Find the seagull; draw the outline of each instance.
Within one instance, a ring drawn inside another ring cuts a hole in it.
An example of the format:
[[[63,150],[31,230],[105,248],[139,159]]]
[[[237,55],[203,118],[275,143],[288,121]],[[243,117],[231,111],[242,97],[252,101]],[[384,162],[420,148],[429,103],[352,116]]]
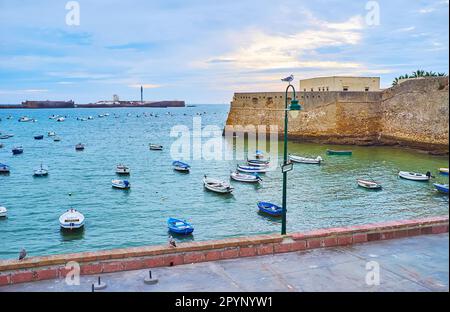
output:
[[[293,81],[294,79],[294,77],[291,73],[291,75],[285,78],[282,78],[281,81],[287,82],[289,83]]]
[[[22,260],[26,257],[27,253],[25,249],[23,247],[22,250],[20,252],[19,256],[19,260]]]
[[[172,247],[176,247],[176,243],[172,236],[169,236],[169,245]]]

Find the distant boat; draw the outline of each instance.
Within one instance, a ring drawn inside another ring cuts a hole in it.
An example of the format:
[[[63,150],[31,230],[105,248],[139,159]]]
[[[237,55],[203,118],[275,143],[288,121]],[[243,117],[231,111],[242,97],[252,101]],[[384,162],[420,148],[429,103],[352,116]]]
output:
[[[20,117],[18,121],[21,122],[29,122],[34,120],[32,119],[30,119],[30,118],[26,116],[21,116],[23,117]]]
[[[152,144],[150,142],[149,147],[149,149],[152,150],[163,150],[163,146],[162,145]]]
[[[64,117],[60,117],[55,120],[58,122],[64,122],[65,120],[65,118]]]
[[[93,120],[95,118],[92,116],[88,116],[87,120],[88,119],[89,120]]]
[[[190,224],[188,222],[173,218],[169,218],[167,222],[169,231],[176,234],[187,235],[193,233],[194,229],[194,227]]]
[[[84,150],[85,149],[85,145],[81,143],[79,143],[75,146],[75,150],[80,151]]]
[[[190,166],[189,164],[181,162],[182,161],[174,161],[172,164],[174,168],[174,170],[181,172],[185,172],[187,173],[189,172],[191,167]]]
[[[400,177],[404,179],[416,181],[429,181],[431,178],[431,174],[432,173],[428,172],[425,174],[418,173],[412,172],[400,171],[398,175]]]
[[[435,183],[433,184],[437,191],[441,192],[439,193],[449,194],[449,185],[447,184],[441,184]]]
[[[40,177],[47,176],[49,172],[47,168],[44,168],[42,164],[41,164],[40,168],[35,170],[34,172],[34,176],[36,177]]]
[[[120,164],[116,166],[116,173],[122,175],[129,175],[130,173],[130,168],[128,166],[121,164]]]
[[[205,188],[211,191],[218,193],[226,194],[227,193],[231,193],[234,189],[229,183],[217,179],[211,178],[209,178],[205,175],[203,179],[203,183]]]
[[[364,179],[357,179],[357,183],[359,186],[367,189],[378,190],[382,189],[382,185],[381,184],[377,182]]]
[[[20,147],[16,147],[12,149],[13,156],[14,155],[18,155],[23,153],[23,149],[20,145]]]
[[[128,180],[112,180],[112,186],[113,188],[124,189],[130,189],[131,185]]]
[[[8,165],[0,163],[0,174],[5,173],[10,173],[10,167]]]
[[[59,137],[54,137],[53,141],[56,142],[62,141],[61,140],[61,138]]]
[[[257,205],[259,209],[260,212],[267,214],[274,217],[278,217],[282,215],[283,210],[282,207],[280,207],[274,204],[267,202],[258,202]]]
[[[268,167],[250,166],[241,165],[237,165],[237,170],[241,172],[252,173],[264,173],[268,171],[269,169]]]
[[[270,162],[270,160],[260,159],[247,159],[247,163],[250,165],[268,165]]]
[[[262,180],[260,176],[256,174],[251,175],[249,174],[244,174],[237,171],[231,173],[230,176],[233,180],[241,182],[254,183],[262,182]]]
[[[14,136],[15,135],[9,134],[3,134],[5,135],[0,135],[0,139],[8,139]]]
[[[260,151],[261,150],[256,150],[254,157],[257,159],[264,159],[265,157],[264,152]]]
[[[33,137],[35,138],[33,139],[38,140],[42,140],[44,137],[44,135],[38,135]]]
[[[330,155],[352,155],[352,151],[350,150],[327,150],[327,154]]]
[[[0,218],[5,218],[7,215],[7,209],[5,207],[1,206],[0,207]]]
[[[289,159],[294,162],[298,163],[311,164],[318,164],[320,165],[323,160],[321,156],[317,156],[316,158],[310,158],[297,156],[293,155],[289,155]]]
[[[4,146],[4,144],[2,143],[0,143],[0,148],[3,148]]]
[[[445,175],[449,175],[449,168],[439,168],[439,170],[440,174]]]
[[[60,227],[64,229],[70,229],[68,230],[78,229],[84,226],[84,224],[85,218],[83,214],[74,209],[70,209],[66,211],[68,212],[63,213],[59,218]]]
[[[51,137],[56,136],[56,133],[52,131],[50,131],[49,133],[48,131],[48,136]]]

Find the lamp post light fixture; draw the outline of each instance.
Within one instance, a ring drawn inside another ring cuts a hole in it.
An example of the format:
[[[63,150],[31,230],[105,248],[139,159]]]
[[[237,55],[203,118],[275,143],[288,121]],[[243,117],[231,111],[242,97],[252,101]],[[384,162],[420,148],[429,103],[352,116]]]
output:
[[[284,154],[282,170],[283,176],[283,182],[282,215],[282,224],[281,235],[286,235],[286,226],[287,204],[287,172],[292,170],[292,164],[288,160],[288,111],[299,111],[302,109],[296,97],[295,87],[290,83],[293,79],[292,74],[291,76],[281,80],[289,82],[285,92],[285,116],[284,139]],[[291,103],[288,108],[288,93],[290,88],[292,88],[293,94],[293,98],[291,99]]]

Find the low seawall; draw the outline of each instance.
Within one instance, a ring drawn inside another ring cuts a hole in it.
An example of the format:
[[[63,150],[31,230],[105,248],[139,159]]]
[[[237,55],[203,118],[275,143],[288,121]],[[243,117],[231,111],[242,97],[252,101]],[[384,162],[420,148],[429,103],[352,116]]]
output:
[[[0,261],[0,285],[5,285],[51,279],[65,278],[70,269],[66,268],[66,264],[70,261],[79,262],[81,275],[86,275],[169,266],[237,258],[267,255],[326,247],[343,246],[374,241],[399,238],[418,235],[445,233],[449,231],[449,216],[441,216],[414,220],[392,221],[380,223],[316,230],[286,235],[266,235],[200,242],[182,243],[177,247],[159,246],[150,246],[71,254],[36,257],[29,258],[21,261],[15,260],[6,260]]]
[[[381,91],[373,92],[300,92],[295,95],[303,107],[303,111],[290,113],[289,120],[289,137],[294,139],[332,144],[367,145],[395,145],[418,148],[439,154],[448,154],[449,130],[449,85],[447,77],[416,79],[406,81],[398,86]],[[284,116],[285,94],[281,92],[256,92],[254,93],[235,93],[232,102],[226,126],[273,125],[277,126],[281,135],[284,129]],[[292,100],[293,94],[289,93],[288,101]]]

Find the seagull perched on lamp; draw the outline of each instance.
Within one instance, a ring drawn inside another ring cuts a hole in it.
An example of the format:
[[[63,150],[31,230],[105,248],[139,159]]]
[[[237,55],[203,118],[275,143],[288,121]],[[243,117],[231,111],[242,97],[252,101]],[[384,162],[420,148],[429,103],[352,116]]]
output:
[[[294,77],[291,73],[291,75],[285,78],[282,78],[281,81],[286,82],[290,83],[289,84],[294,80]]]

